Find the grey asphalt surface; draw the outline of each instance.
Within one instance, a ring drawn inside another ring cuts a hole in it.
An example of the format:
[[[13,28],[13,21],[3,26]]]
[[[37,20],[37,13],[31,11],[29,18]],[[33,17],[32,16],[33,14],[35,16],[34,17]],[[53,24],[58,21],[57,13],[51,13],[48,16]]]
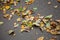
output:
[[[17,27],[19,28],[14,29],[13,25],[12,25],[16,20],[18,17],[19,16],[14,15],[14,16],[10,21],[2,17],[3,15],[1,10],[0,13],[0,21],[3,21],[5,23],[2,25],[0,25],[0,40],[37,40],[38,37],[43,36],[46,38],[43,40],[50,40],[48,39],[54,36],[58,37],[57,38],[57,40],[60,40],[60,35],[53,35],[49,33],[48,34],[45,30],[43,33],[38,29],[40,28],[35,28],[32,30],[30,31],[32,32],[27,33],[29,32],[22,32],[24,33],[19,32],[20,28],[20,26]],[[44,16],[52,14],[53,15],[53,19],[60,19],[60,2],[59,4],[56,0],[35,0],[35,2],[33,4],[29,5],[28,9],[32,9],[33,7],[37,7],[38,9],[39,10],[35,11],[33,15],[37,15],[35,14],[39,13]],[[13,37],[9,35],[8,34],[8,30],[10,30],[11,29],[15,30],[16,35],[17,36]],[[18,3],[16,7],[15,7],[12,5],[11,7],[13,8],[17,8],[21,6],[25,6],[26,4],[25,5],[24,0],[23,0],[19,3]],[[56,9],[52,6],[56,6],[54,5],[58,5],[58,8]],[[51,5],[48,5],[48,2],[51,1],[52,2]],[[11,10],[8,10],[7,13],[11,13],[9,11]],[[36,34],[37,33],[39,34]]]

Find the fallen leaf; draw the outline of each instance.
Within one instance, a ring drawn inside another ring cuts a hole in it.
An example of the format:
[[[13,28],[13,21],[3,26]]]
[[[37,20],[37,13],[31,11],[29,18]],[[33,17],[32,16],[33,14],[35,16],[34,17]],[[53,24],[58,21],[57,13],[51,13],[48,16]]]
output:
[[[10,16],[9,14],[4,14],[3,17],[8,19]]]
[[[58,5],[55,5],[54,8],[58,8]]]
[[[48,4],[50,5],[51,3],[49,0]]]
[[[54,15],[49,15],[44,18],[48,19],[52,18],[52,16]]]
[[[0,25],[4,24],[4,22],[0,21]]]
[[[8,33],[10,35],[14,35],[14,30],[9,30]]]
[[[60,0],[56,0],[59,2],[60,2]]]
[[[46,22],[46,27],[50,29],[51,29],[50,22]]]
[[[20,22],[21,20],[21,18],[17,18],[17,22]]]
[[[25,3],[28,4],[28,5],[33,3],[35,1],[33,0],[25,0]]]
[[[33,10],[36,11],[37,9],[37,7],[34,7]]]
[[[54,37],[53,37],[48,40],[58,40]]]
[[[22,11],[24,9],[21,7],[20,6],[19,11]]]
[[[6,6],[4,7],[8,10],[10,7],[11,6]]]
[[[19,26],[19,24],[15,23],[14,22],[14,26],[15,28]]]
[[[36,40],[44,40],[44,37],[40,37]]]

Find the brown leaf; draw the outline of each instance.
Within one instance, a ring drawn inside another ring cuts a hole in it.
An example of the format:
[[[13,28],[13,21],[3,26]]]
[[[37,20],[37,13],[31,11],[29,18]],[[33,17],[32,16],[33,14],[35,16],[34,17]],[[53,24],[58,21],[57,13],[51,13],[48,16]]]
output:
[[[56,0],[59,2],[60,2],[60,0]]]

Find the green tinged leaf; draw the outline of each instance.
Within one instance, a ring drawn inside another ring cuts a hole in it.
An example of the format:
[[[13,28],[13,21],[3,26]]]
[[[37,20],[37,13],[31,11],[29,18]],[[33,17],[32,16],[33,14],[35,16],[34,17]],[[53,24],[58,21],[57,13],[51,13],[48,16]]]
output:
[[[37,9],[37,7],[33,8],[34,11],[38,10]]]
[[[22,11],[23,10],[22,6],[20,9],[19,7],[19,11]]]
[[[52,18],[53,15],[49,15],[44,18]]]
[[[27,25],[30,27],[32,27],[32,23]]]
[[[25,2],[29,2],[31,0],[25,0]]]
[[[50,22],[46,22],[46,26],[47,28],[50,27]]]

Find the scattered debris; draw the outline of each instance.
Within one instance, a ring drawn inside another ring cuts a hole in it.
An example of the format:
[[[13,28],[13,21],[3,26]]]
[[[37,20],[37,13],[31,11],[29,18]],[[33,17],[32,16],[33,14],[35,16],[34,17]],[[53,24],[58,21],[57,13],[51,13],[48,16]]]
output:
[[[16,22],[13,23],[13,27],[16,28],[20,25],[18,24],[20,21],[21,23],[20,29],[21,27],[20,31],[23,32],[30,32],[31,29],[32,31],[34,27],[38,27],[41,31],[45,31],[44,30],[48,32],[49,33],[53,34],[54,35],[60,35],[60,20],[53,20],[52,17],[54,15],[42,16],[41,17],[40,13],[34,16],[30,14],[34,14],[32,13],[37,10],[37,7],[34,7],[32,11],[32,9],[28,9],[27,11],[27,7],[29,6],[26,6],[33,3],[35,0],[25,0],[25,3],[28,4],[25,6],[24,7],[20,6],[21,7],[17,8],[12,9],[10,5],[14,5],[16,7],[19,1],[20,3],[20,0],[15,0],[17,1],[11,0],[7,0],[3,2],[2,0],[3,4],[3,5],[1,9],[3,12],[3,17],[9,20],[11,20],[13,16],[13,15],[17,14],[15,15],[20,16],[15,20],[18,22],[17,24]],[[16,35],[14,31],[15,30],[10,30],[9,29],[8,34],[11,35],[15,36]],[[40,37],[36,40],[44,40],[44,37]],[[8,11],[10,8],[11,10],[10,9],[11,14],[7,13],[7,9]],[[57,40],[55,38],[51,38],[50,40]],[[58,6],[59,5],[55,5],[54,8],[57,8]],[[0,22],[0,26],[1,25],[5,22]],[[48,4],[50,5],[51,3],[49,0]],[[56,0],[59,2],[60,2],[60,0]],[[23,18],[20,17],[21,15],[22,17]],[[36,34],[38,34],[37,31]],[[22,21],[22,19],[23,19],[23,20]]]

